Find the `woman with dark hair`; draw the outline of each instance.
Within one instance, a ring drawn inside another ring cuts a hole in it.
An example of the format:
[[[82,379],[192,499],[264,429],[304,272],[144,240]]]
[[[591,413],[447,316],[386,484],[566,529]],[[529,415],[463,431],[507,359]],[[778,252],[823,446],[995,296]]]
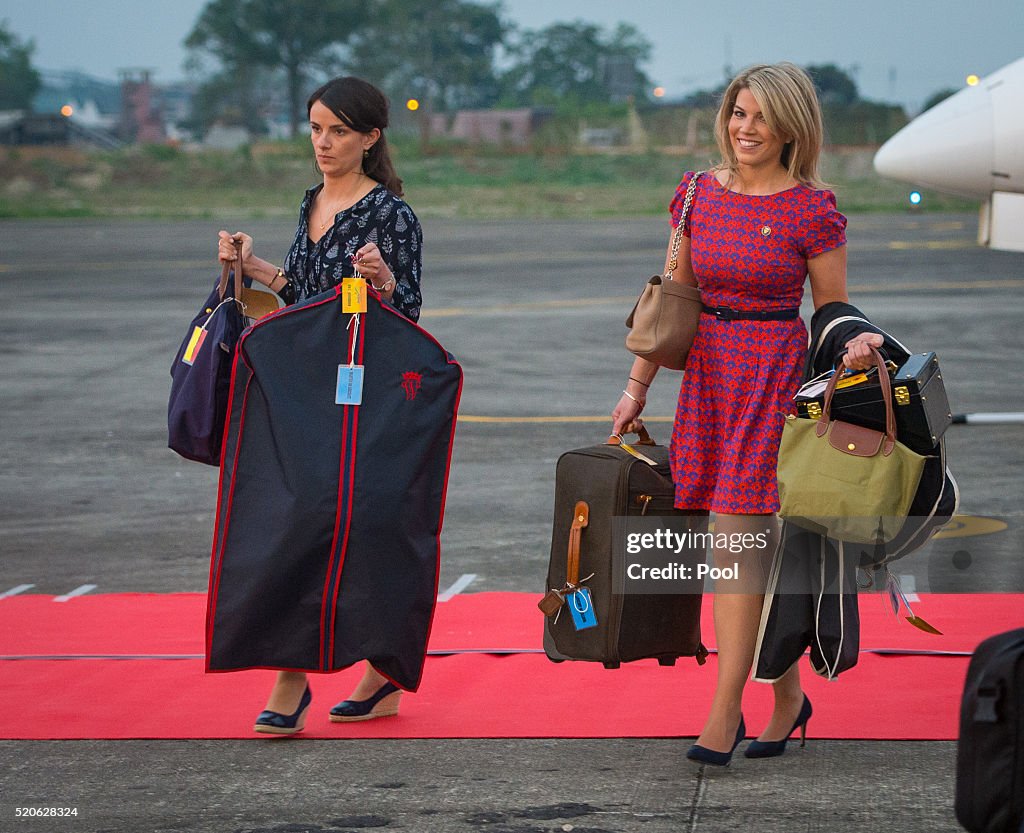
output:
[[[419,318],[422,233],[417,217],[402,198],[402,183],[394,171],[384,131],[388,124],[388,101],[375,86],[355,77],[340,77],[326,83],[310,95],[307,106],[315,163],[324,180],[307,191],[301,205],[297,233],[281,267],[255,256],[252,237],[241,232],[219,231],[218,258],[229,263],[235,259],[235,243],[242,243],[243,274],[269,287],[289,305],[333,289],[345,278],[361,274],[380,294],[381,298],[414,322]],[[305,671],[279,671],[273,690],[253,729],[258,732],[289,735],[302,730],[311,698]],[[396,714],[401,690],[367,663],[365,673],[349,698],[331,710],[331,721],[362,720]]]

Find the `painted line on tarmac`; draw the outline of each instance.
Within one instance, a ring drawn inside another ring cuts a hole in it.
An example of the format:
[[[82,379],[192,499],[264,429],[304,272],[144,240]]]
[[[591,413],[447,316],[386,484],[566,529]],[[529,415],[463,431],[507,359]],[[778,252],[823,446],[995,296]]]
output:
[[[437,596],[437,602],[446,602],[460,593],[476,580],[477,574],[463,574],[456,580],[452,586]]]
[[[72,590],[68,593],[60,596],[54,597],[53,602],[66,602],[73,598],[84,595],[97,588],[97,585],[93,584],[84,584]]]
[[[589,307],[611,305],[624,305],[636,302],[636,296],[609,296],[605,297],[580,299],[560,299],[556,300],[467,307],[445,307],[423,310],[422,317],[450,317],[468,315],[483,315],[506,314],[510,312]]]
[[[558,252],[516,252],[460,255],[445,257],[445,263],[461,267],[478,267],[514,263],[518,265],[526,264],[583,263],[585,258],[595,256],[593,251],[562,251]],[[141,271],[158,267],[169,267],[185,269],[211,268],[218,272],[220,268],[215,259],[159,259],[161,260],[86,261],[73,263],[75,271]],[[15,265],[7,263],[0,264],[0,272],[34,272],[52,270],[55,266],[59,268],[69,264],[30,262]],[[624,263],[637,261],[638,252],[628,251],[598,252],[603,262],[620,260]],[[662,249],[658,246],[659,257]]]
[[[140,271],[150,270],[156,267],[166,267],[184,269],[198,269],[207,268],[219,273],[220,268],[215,260],[159,260],[157,261],[100,261],[92,262],[86,261],[73,263],[73,267],[75,272]],[[9,264],[0,264],[0,272],[10,272],[14,273],[50,271],[69,268],[72,264],[55,262],[42,262],[21,263],[16,266]]]
[[[571,299],[466,307],[453,306],[422,310],[423,319],[481,315],[513,315],[522,312],[608,306],[619,306],[623,308],[635,302],[637,296],[608,296],[595,298]],[[853,283],[848,286],[850,294],[873,293],[897,293],[909,290],[936,290],[1010,289],[1024,287],[1024,278],[1009,278],[973,281],[898,281],[871,284]]]
[[[891,241],[887,244],[887,248],[891,250],[955,250],[973,248],[979,249],[982,248],[977,242],[964,240],[937,240],[935,241]]]
[[[457,419],[459,422],[493,424],[533,424],[556,423],[589,423],[610,422],[610,415],[592,416],[494,416],[472,415],[458,415]],[[644,422],[653,422],[666,423],[675,421],[673,416],[644,416]]]
[[[987,517],[957,514],[949,522],[933,536],[932,540],[981,536],[1001,532],[1008,528],[1008,524],[1000,519]]]
[[[37,585],[34,584],[22,584],[11,588],[0,594],[0,600],[23,593]]]
[[[897,282],[883,285],[875,284],[868,285],[854,284],[848,287],[851,294],[869,293],[873,292],[896,293],[905,290],[940,290],[949,289],[960,290],[983,289],[1016,288],[1024,286],[1024,279],[1014,279],[995,279],[970,282],[958,281]]]
[[[976,412],[978,413],[958,414],[954,414],[952,420],[953,424],[1015,424],[1024,423],[1024,412]]]

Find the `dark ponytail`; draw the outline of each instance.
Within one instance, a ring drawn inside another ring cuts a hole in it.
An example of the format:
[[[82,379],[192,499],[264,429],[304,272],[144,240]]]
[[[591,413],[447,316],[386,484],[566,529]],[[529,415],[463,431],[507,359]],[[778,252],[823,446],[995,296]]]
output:
[[[363,161],[363,169],[367,176],[382,184],[398,197],[403,196],[402,181],[397,175],[393,165],[384,131],[388,124],[388,101],[382,92],[370,83],[351,76],[332,79],[312,93],[307,102],[307,116],[315,102],[319,101],[330,110],[349,128],[361,133],[367,133],[376,128],[381,131],[380,137],[369,150]]]

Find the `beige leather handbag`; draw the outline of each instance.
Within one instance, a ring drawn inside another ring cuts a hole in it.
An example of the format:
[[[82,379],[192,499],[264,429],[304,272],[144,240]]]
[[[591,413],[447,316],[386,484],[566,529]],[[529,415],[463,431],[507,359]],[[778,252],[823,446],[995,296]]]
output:
[[[697,183],[702,173],[696,173],[688,184],[679,221],[674,233],[668,267],[664,275],[654,275],[647,283],[633,309],[626,320],[626,326],[631,328],[626,338],[626,348],[638,356],[668,369],[683,370],[697,331],[700,315],[703,308],[699,288],[671,280],[677,265],[678,249],[690,214]]]

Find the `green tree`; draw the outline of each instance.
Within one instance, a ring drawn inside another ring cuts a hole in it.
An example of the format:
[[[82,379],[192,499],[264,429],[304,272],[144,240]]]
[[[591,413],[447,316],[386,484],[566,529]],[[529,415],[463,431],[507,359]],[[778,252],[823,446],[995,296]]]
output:
[[[417,97],[424,100],[429,110],[490,105],[497,98],[498,84],[494,69],[494,55],[506,38],[508,27],[500,18],[498,4],[486,4],[455,0],[373,0],[369,3],[366,23],[353,42],[349,58],[354,71],[379,85],[395,98]]]
[[[41,82],[39,74],[31,65],[31,56],[34,50],[33,41],[23,42],[8,29],[7,21],[0,21],[0,110],[11,109],[30,109],[32,100],[39,89]]]
[[[621,22],[612,33],[606,33],[601,27],[581,21],[556,23],[541,30],[525,30],[510,51],[516,61],[502,78],[505,98],[512,103],[531,105],[547,105],[593,103],[621,100],[630,95],[644,99],[651,82],[638,67],[650,57],[651,45],[634,26]]]
[[[303,115],[305,97],[311,82],[336,69],[341,63],[340,47],[350,39],[365,16],[364,5],[353,0],[209,0],[184,44],[193,52],[193,66],[197,65],[196,54],[213,56],[219,60],[223,70],[212,80],[214,85],[238,89],[241,101],[247,95],[252,97],[260,87],[260,76],[255,69],[280,70],[284,73],[290,132],[295,135]]]
[[[804,68],[812,79],[817,89],[822,104],[829,106],[850,106],[859,100],[859,95],[856,84],[849,74],[832,63],[822,65],[810,65]]]
[[[922,107],[922,112],[930,109],[946,99],[959,92],[959,88],[944,88],[933,93],[925,102]]]
[[[260,133],[266,129],[264,119],[269,101],[266,86],[258,83],[262,68],[256,59],[256,50],[244,17],[247,0],[211,0],[204,9],[184,44],[189,51],[186,66],[190,72],[204,77],[193,99],[190,126],[201,132],[218,120],[248,128],[251,132]],[[216,68],[211,70],[209,63],[212,59]]]

